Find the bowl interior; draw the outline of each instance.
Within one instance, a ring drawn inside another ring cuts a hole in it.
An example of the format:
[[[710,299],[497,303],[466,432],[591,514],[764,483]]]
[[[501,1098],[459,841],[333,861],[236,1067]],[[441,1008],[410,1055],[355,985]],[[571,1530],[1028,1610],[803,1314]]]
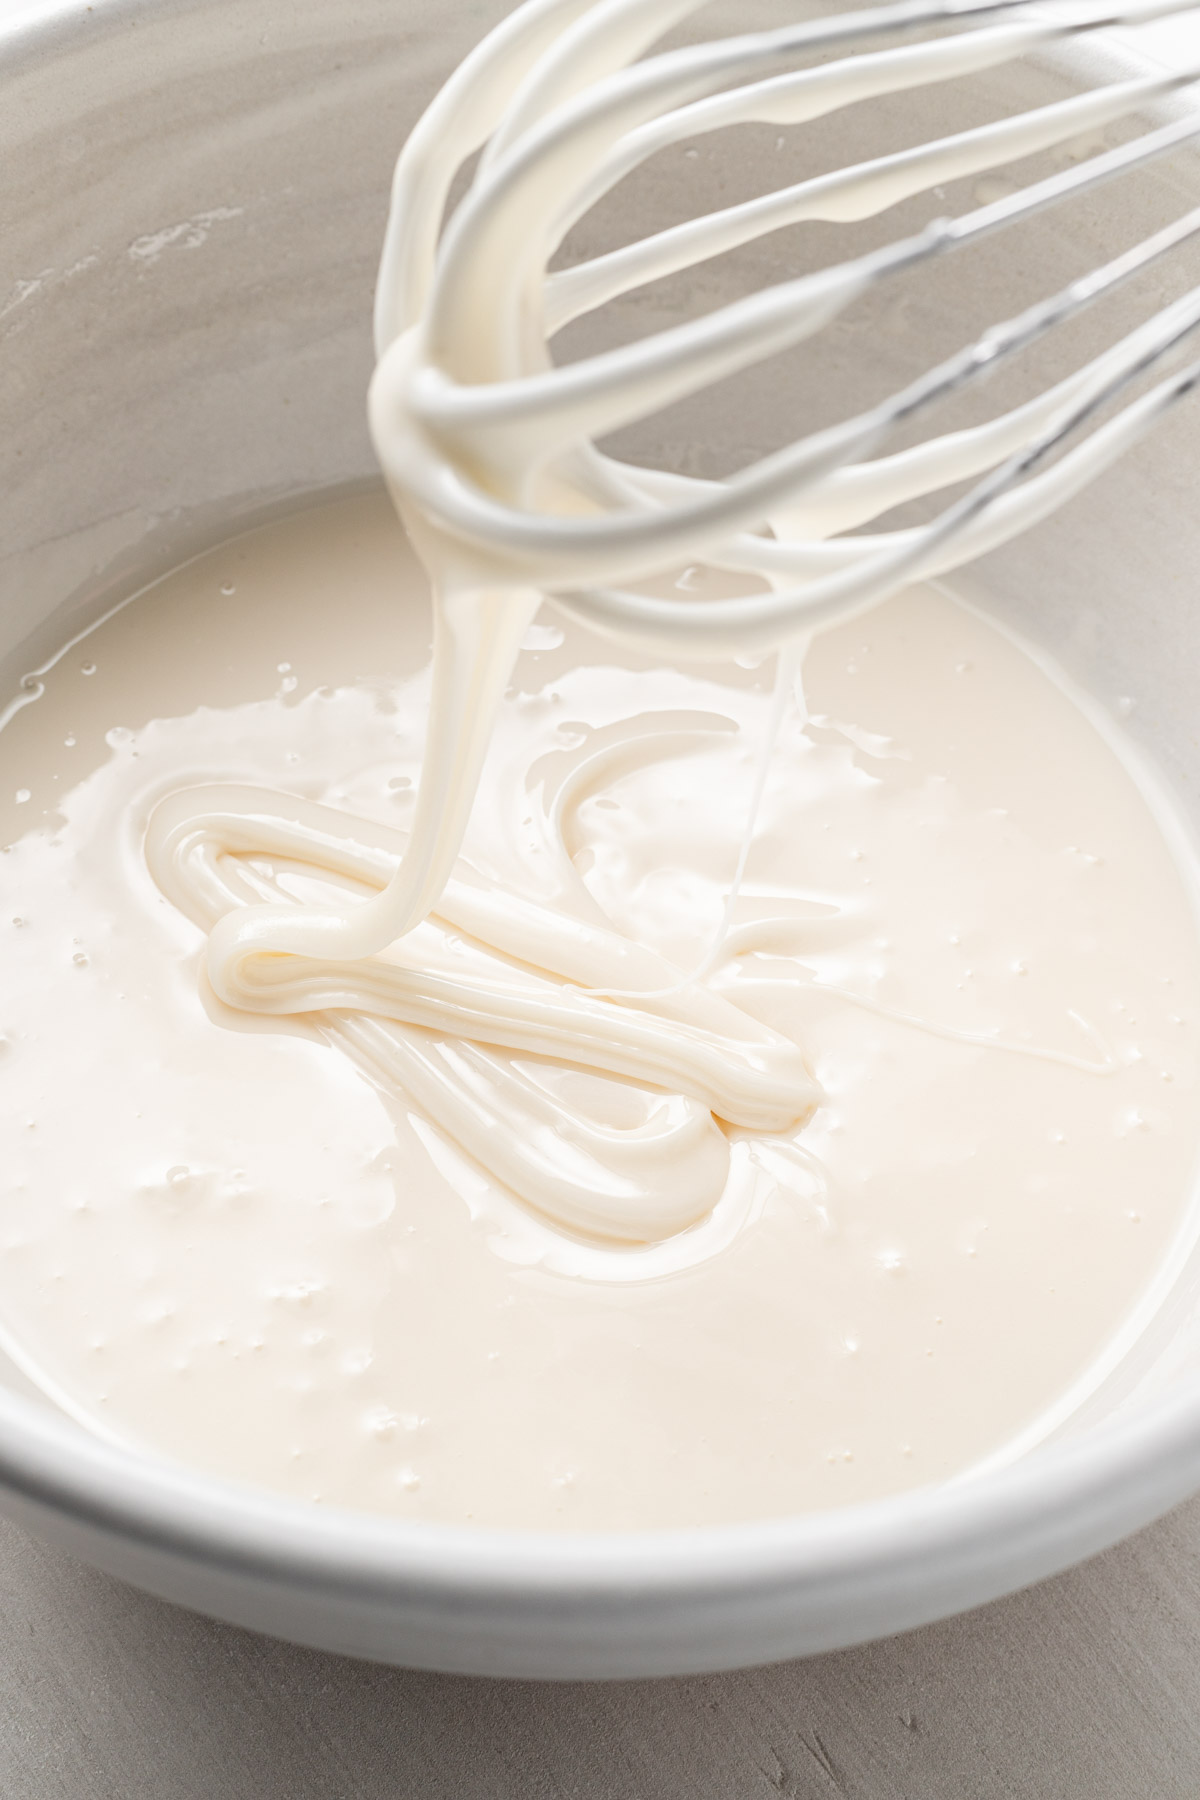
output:
[[[112,0],[81,19],[51,8],[0,43],[6,104],[0,112],[0,206],[7,266],[0,284],[0,689],[6,702],[26,674],[113,601],[208,541],[312,493],[372,479],[376,470],[365,427],[372,290],[394,154],[438,82],[504,8],[493,0],[361,0],[350,13],[323,0],[160,0],[152,7]],[[1200,744],[1194,728],[1194,671],[1200,664],[1200,612],[1193,602],[1200,555],[1200,406],[1185,407],[1065,511],[951,584],[1044,648],[1103,705],[1135,700],[1128,728],[1159,768],[1188,827],[1200,824]],[[797,423],[837,418],[1131,242],[1200,199],[1200,161],[1183,155],[874,296],[829,332],[819,357],[802,352],[623,435],[619,448],[690,471],[716,472],[795,436]],[[574,232],[561,253],[569,260],[611,242],[613,231],[664,222],[711,196],[760,191],[777,182],[782,136],[801,169],[832,167],[929,134],[929,115],[902,101],[849,112],[806,135],[747,127],[710,154],[665,156]],[[1186,1268],[1156,1324],[1066,1429],[1129,1413],[1200,1372],[1200,1271]],[[1040,387],[1196,278],[1182,261],[1159,268],[944,418],[963,420]],[[704,303],[893,234],[928,214],[915,203],[874,224],[783,233],[705,270]],[[997,71],[936,95],[938,133],[1070,91],[1069,63]],[[688,311],[696,292],[676,279],[563,334],[567,356]],[[1006,191],[999,177],[946,190],[947,212]],[[1028,166],[1032,174],[1096,147],[1095,138]],[[34,1392],[13,1366],[0,1371],[14,1391]]]

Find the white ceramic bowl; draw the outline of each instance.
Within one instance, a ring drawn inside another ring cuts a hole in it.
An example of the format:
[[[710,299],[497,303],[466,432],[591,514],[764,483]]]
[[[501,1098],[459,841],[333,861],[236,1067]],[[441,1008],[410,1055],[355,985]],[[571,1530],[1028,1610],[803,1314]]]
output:
[[[489,0],[97,0],[95,6],[10,3],[0,7],[0,694],[128,586],[239,519],[251,520],[299,493],[364,479],[373,471],[364,422],[371,291],[394,152],[437,82],[501,9]],[[780,1658],[898,1631],[1026,1585],[1113,1542],[1200,1486],[1200,1334],[1188,1271],[1154,1331],[1059,1437],[999,1472],[832,1514],[718,1529],[614,1535],[549,1535],[424,1526],[311,1508],[134,1456],[89,1437],[12,1378],[0,1391],[0,1503],[36,1533],[162,1595],[265,1631],[360,1655],[448,1670],[555,1678],[679,1673]],[[1136,696],[1133,724],[1193,818],[1200,809],[1200,750],[1194,728],[1200,633],[1195,574],[1200,565],[1200,406],[1193,406],[1069,511],[974,574],[974,594],[1045,646],[1101,700]],[[1011,311],[1032,268],[1046,288],[1200,195],[1200,166],[1180,160],[1068,212],[919,289],[914,305],[925,329],[962,339],[964,321]],[[822,365],[832,407],[903,359],[886,311],[835,346]],[[1068,66],[991,77],[991,105],[1062,91]],[[671,456],[704,431],[693,413],[665,422],[647,447]],[[854,118],[831,129],[829,161],[861,149],[874,124]],[[779,426],[767,384],[756,415],[764,443]],[[949,94],[917,123],[952,125],[958,102]],[[646,190],[647,207],[669,198],[670,174]]]

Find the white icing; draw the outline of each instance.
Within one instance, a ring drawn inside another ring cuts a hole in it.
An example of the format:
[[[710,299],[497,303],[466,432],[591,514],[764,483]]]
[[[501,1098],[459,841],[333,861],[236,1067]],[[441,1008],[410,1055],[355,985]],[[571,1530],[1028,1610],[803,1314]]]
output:
[[[420,1518],[603,1528],[713,1522],[830,1506],[953,1475],[1042,1431],[1177,1255],[1198,1144],[1200,950],[1189,890],[1145,796],[1080,708],[991,626],[935,592],[914,590],[814,642],[806,660],[807,711],[789,690],[729,931],[714,954],[776,699],[768,668],[679,668],[543,625],[516,662],[457,867],[433,913],[377,965],[410,1002],[493,994],[506,1032],[517,1000],[573,1004],[599,974],[640,997],[588,1010],[605,1029],[550,1058],[351,1008],[266,1017],[222,1005],[203,979],[209,919],[240,895],[293,906],[370,902],[411,837],[430,694],[426,589],[385,496],[304,511],[196,560],[129,604],[58,662],[0,735],[0,838],[13,915],[1,915],[0,1322],[23,1367],[94,1430],[296,1494]],[[623,1019],[667,1057],[722,1043],[707,1099],[603,1071]],[[784,1093],[799,1043],[821,1093],[805,1123],[716,1124],[710,1109]],[[144,863],[145,823],[155,808],[168,855],[165,896]]]

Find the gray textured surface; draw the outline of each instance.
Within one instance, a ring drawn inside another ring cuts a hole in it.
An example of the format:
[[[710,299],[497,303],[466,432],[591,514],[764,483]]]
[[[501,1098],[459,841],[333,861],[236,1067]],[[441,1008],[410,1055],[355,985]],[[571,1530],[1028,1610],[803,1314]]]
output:
[[[186,1614],[102,1577],[0,1524],[0,1795],[5,1800],[445,1800],[776,1800],[1195,1800],[1200,1782],[1200,1500],[1086,1567],[966,1617],[862,1649],[769,1669],[675,1682],[556,1686],[454,1679],[379,1668],[293,1648]]]

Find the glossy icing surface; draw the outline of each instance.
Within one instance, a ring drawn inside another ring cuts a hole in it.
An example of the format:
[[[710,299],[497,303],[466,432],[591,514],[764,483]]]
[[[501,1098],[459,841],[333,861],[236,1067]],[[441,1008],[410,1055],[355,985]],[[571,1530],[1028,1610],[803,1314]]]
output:
[[[220,1002],[207,985],[205,933],[188,906],[360,902],[381,886],[409,837],[429,694],[429,603],[386,502],[373,498],[327,505],[216,549],[133,601],[60,660],[0,736],[9,921],[0,937],[3,1075],[0,1312],[9,1345],[50,1391],[97,1429],[300,1495],[423,1517],[585,1528],[709,1522],[831,1505],[953,1475],[1032,1432],[1090,1378],[1189,1229],[1200,982],[1190,871],[1111,743],[1026,652],[943,594],[917,589],[816,640],[785,708],[728,937],[700,981],[737,864],[772,704],[770,667],[663,665],[542,617],[527,628],[448,895],[381,969],[387,1006],[325,992],[320,1015],[254,1017]],[[564,1005],[596,1026],[567,1042],[514,1038]],[[146,864],[146,827],[158,806],[158,845],[187,824],[187,855]],[[492,1035],[470,1039],[454,1005],[490,991]],[[323,873],[287,834],[289,804],[297,831],[324,834]],[[438,1019],[401,1017],[436,989],[448,1007]]]

